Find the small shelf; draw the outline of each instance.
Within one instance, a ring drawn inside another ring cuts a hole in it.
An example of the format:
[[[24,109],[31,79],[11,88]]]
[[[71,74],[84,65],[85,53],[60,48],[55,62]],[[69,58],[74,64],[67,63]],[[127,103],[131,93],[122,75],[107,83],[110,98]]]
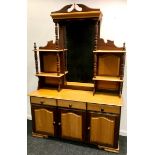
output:
[[[66,70],[64,74],[62,73],[59,74],[59,75],[56,73],[49,73],[41,72],[35,75],[37,76],[50,77],[59,78],[63,76],[69,72],[67,71]]]
[[[38,50],[34,50],[32,51],[43,52],[63,52],[68,50],[66,49],[57,49],[59,50],[53,49],[55,50],[49,49],[36,49]]]
[[[126,53],[126,51],[124,50],[97,50],[92,52],[96,53]]]
[[[109,81],[118,82],[122,82],[124,81],[119,78],[121,77],[109,76],[97,76],[92,79],[94,80],[98,81],[96,80],[101,81]]]

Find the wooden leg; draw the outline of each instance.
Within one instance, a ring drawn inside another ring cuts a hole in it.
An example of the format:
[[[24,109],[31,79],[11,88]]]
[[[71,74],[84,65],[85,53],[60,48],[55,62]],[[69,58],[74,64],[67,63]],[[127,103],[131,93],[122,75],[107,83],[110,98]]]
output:
[[[98,146],[99,149],[104,149],[102,150],[107,151],[115,153],[119,153],[119,145],[118,143],[118,148],[112,148],[99,145]]]
[[[40,134],[32,132],[32,136],[34,137],[41,138],[48,138],[48,135]]]

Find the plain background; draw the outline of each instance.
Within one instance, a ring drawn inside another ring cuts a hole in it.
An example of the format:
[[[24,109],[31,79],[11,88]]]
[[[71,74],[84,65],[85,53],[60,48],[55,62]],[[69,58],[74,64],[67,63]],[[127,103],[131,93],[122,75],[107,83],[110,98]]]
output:
[[[50,15],[51,12],[59,10],[66,5],[71,4],[73,4],[73,2],[76,2],[76,4],[81,3],[87,5],[88,7],[95,8],[100,8],[103,15],[102,19],[100,36],[102,38],[106,41],[107,40],[112,40],[114,41],[116,46],[118,46],[122,47],[124,42],[126,42],[126,12],[127,10],[126,1],[118,0],[103,0],[105,1],[97,0],[86,0],[88,1],[78,0],[75,1],[71,0],[64,0],[58,1],[44,0],[28,0],[28,13],[27,20],[28,24],[27,35],[28,33],[27,42],[27,67],[28,89],[27,87],[28,93],[37,89],[38,79],[35,75],[35,66],[33,48],[33,43],[36,42],[38,47],[41,46],[45,46],[49,40],[54,40],[55,43],[55,26]],[[127,86],[126,77],[126,65],[125,68],[125,75],[124,80],[123,95],[122,95],[124,100],[122,109],[121,118],[120,130],[120,134],[126,136],[127,134],[127,104],[126,97],[127,99],[126,84]],[[27,115],[28,119],[31,119],[30,101],[28,96],[27,109]]]
[[[127,62],[128,69],[127,70],[128,76],[127,89],[128,95],[127,99],[128,105],[128,112],[127,116],[128,120],[127,126],[128,132],[128,155],[133,155],[137,154],[139,155],[154,154],[155,125],[154,121],[155,115],[155,104],[154,99],[155,89],[154,91],[155,84],[154,79],[155,81],[155,48],[154,44],[155,28],[154,17],[155,11],[154,6],[154,0],[144,0],[146,1],[138,0],[128,0],[127,9],[127,47],[128,51],[127,56],[128,61]],[[0,9],[0,17],[1,21],[0,28],[0,41],[1,45],[0,52],[0,99],[1,110],[0,113],[0,121],[1,145],[0,154],[10,155],[11,154],[20,155],[27,154],[27,1],[16,0],[10,1],[6,0],[1,2]]]

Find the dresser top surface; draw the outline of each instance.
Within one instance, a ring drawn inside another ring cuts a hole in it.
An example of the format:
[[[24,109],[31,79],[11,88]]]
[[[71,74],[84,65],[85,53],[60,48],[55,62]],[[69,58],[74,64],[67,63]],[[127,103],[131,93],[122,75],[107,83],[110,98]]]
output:
[[[117,95],[113,95],[102,93],[95,93],[94,97],[93,94],[93,92],[91,91],[78,90],[68,89],[62,89],[59,93],[57,90],[53,89],[54,90],[48,89],[41,89],[34,91],[28,94],[30,96],[41,97],[50,98],[66,100],[78,101],[82,102],[86,102],[100,104],[113,105],[118,106],[122,106],[122,97],[120,97]]]

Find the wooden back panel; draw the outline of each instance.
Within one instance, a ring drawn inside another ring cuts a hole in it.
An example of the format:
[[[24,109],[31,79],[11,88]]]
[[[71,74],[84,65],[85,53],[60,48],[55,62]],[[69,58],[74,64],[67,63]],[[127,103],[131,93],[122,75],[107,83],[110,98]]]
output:
[[[46,54],[42,55],[43,57],[43,72],[57,72],[57,59],[56,54]]]
[[[97,85],[96,83],[98,89],[106,90],[117,91],[119,88],[119,83],[117,82],[113,82],[109,81],[111,82],[107,81],[97,81]]]
[[[102,75],[113,76],[119,76],[120,61],[120,57],[118,57],[114,55],[103,55],[101,56],[100,54],[98,64],[98,75]]]

